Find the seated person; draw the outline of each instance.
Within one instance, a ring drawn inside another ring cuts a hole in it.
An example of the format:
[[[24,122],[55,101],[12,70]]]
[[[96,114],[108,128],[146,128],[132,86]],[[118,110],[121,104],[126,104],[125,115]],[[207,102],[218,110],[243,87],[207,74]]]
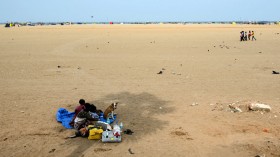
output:
[[[93,106],[87,103],[85,105],[85,109],[79,112],[74,121],[74,129],[76,129],[76,135],[80,135],[84,137],[88,135],[88,125],[94,125],[94,127],[98,128],[102,128],[104,130],[112,130],[111,126],[105,122],[99,121],[98,122],[99,118],[95,118],[90,114],[90,110],[92,110]]]
[[[97,118],[93,118],[91,114],[89,112],[91,109],[92,108],[90,104],[86,103],[85,106],[85,108],[77,114],[77,115],[74,120],[74,129],[78,130],[82,128],[84,128],[88,125],[93,123],[90,121],[96,121],[100,120]]]
[[[69,124],[72,126],[74,126],[74,121],[78,113],[84,109],[85,107],[85,100],[84,99],[80,99],[79,102],[80,105],[76,107],[74,113],[75,111],[75,114],[73,118]]]

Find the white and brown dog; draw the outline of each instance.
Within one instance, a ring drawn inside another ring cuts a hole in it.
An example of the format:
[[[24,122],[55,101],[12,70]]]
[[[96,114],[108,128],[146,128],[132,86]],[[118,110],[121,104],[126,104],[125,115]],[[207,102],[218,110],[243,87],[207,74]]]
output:
[[[118,102],[115,102],[113,103],[109,106],[107,108],[104,113],[104,117],[106,120],[109,116],[109,119],[111,115],[112,119],[114,119],[114,110],[117,109]]]

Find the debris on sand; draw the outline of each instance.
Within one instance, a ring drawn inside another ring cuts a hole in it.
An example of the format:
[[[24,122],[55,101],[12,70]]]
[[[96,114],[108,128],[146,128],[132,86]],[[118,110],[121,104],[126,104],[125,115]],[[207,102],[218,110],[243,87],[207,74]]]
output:
[[[134,151],[133,153],[130,147],[128,150],[130,154],[134,154]]]
[[[60,68],[62,67],[58,65],[57,67]]]
[[[242,110],[238,107],[231,105],[227,106],[230,108],[232,112],[242,112]]]
[[[193,102],[190,106],[197,106],[199,104],[197,102]]]
[[[94,152],[98,153],[101,152],[111,151],[113,149],[107,148],[108,149],[104,148],[96,148],[95,147]]]
[[[272,74],[280,74],[280,72],[274,71],[272,71]]]
[[[49,151],[49,153],[53,153],[56,149],[53,149]]]
[[[162,74],[163,72],[164,71],[160,71],[156,74]]]
[[[265,155],[257,155],[254,157],[265,157]]]
[[[263,114],[265,114],[262,112],[269,112],[271,111],[271,107],[268,105],[264,104],[254,101],[237,101],[233,103],[218,103],[210,105],[214,107],[215,108],[211,110],[213,111],[217,110],[218,111],[227,111],[236,113],[245,112],[256,111],[260,111],[262,115]]]
[[[271,111],[271,107],[269,105],[257,103],[252,103],[249,105],[249,109],[253,111],[263,111],[270,112]]]
[[[219,48],[224,48],[225,46],[226,49],[230,49],[230,46],[228,46],[224,44],[222,45],[218,45],[221,47]]]
[[[264,132],[269,133],[269,129],[268,128],[264,128],[263,131]]]
[[[124,132],[124,134],[131,135],[134,133],[131,129],[126,129]]]

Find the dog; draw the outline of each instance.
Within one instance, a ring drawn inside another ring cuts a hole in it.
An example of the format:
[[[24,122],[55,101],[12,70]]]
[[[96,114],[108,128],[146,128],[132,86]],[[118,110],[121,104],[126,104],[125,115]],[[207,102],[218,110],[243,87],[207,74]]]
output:
[[[106,119],[109,117],[109,119],[111,115],[112,119],[114,119],[114,110],[117,109],[118,102],[115,102],[113,103],[109,106],[107,108],[104,113],[103,117]]]

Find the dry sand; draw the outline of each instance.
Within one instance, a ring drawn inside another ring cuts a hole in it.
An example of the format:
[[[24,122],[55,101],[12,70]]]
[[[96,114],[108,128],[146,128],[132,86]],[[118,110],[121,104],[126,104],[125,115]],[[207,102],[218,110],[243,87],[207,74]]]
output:
[[[254,156],[258,155],[275,156],[280,156],[280,105],[280,75],[273,75],[272,70],[280,71],[280,33],[280,26],[222,25],[83,25],[79,26],[40,26],[32,27],[0,28],[0,83],[1,107],[0,157],[13,156],[81,156],[85,157],[94,156],[155,156]],[[73,110],[81,97],[103,110],[114,100],[118,100],[120,104],[117,110],[119,121],[123,121],[125,128],[131,129],[135,132],[132,136],[123,135],[123,143],[104,144],[99,141],[91,141],[83,138],[65,139],[74,130],[66,130],[56,121],[55,116],[57,109],[61,107]],[[253,112],[231,113],[226,106],[231,103],[243,104],[252,101],[257,101],[271,105],[272,109],[271,113]],[[247,31],[254,30],[257,41],[239,42],[239,34],[241,30]],[[128,148],[135,154],[129,154]],[[163,69],[163,74],[156,74]],[[192,106],[193,102],[199,105]]]

